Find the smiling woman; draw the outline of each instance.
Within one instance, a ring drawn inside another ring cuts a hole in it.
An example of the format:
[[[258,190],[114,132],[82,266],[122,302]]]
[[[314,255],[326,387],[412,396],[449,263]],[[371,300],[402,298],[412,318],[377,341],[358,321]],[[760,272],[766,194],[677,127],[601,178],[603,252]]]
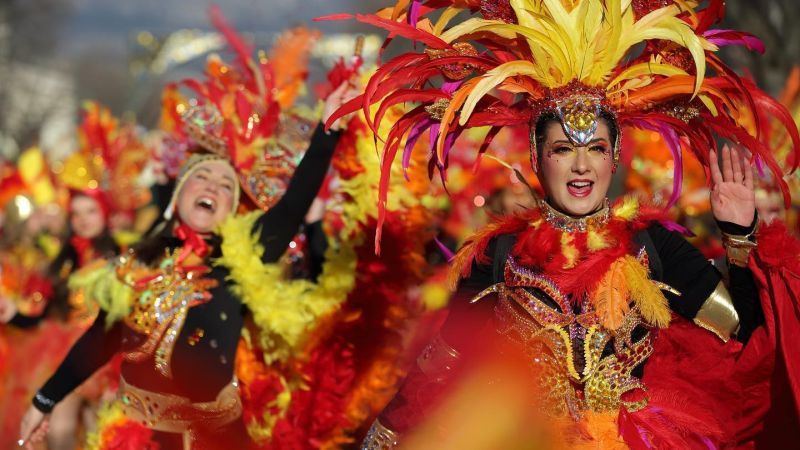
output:
[[[382,183],[387,186],[396,155],[402,147],[404,162],[414,155],[412,141],[431,130],[430,170],[439,170],[444,181],[457,140],[473,128],[490,127],[480,151],[485,153],[502,127],[530,126],[530,158],[546,194],[533,209],[498,219],[477,233],[455,255],[450,275],[454,292],[446,322],[420,356],[398,394],[378,418],[364,442],[363,449],[490,448],[529,447],[582,449],[721,448],[753,439],[754,425],[767,421],[764,411],[787,403],[796,423],[800,391],[770,399],[769,384],[787,374],[771,368],[779,357],[793,382],[800,378],[795,344],[780,350],[773,322],[797,329],[797,281],[771,264],[778,246],[762,247],[755,239],[798,246],[780,227],[756,229],[752,168],[756,160],[782,178],[782,169],[759,131],[744,129],[742,116],[763,125],[772,115],[797,152],[800,136],[786,109],[751,83],[736,76],[716,55],[721,45],[738,44],[757,49],[759,41],[748,33],[713,29],[725,8],[722,0],[701,1],[551,0],[454,0],[418,2],[402,1],[373,15],[356,15],[356,20],[385,28],[392,37],[413,40],[416,49],[385,62],[374,74],[359,101],[345,106],[334,117],[356,110],[375,111],[373,128],[381,127],[381,112],[395,103],[413,100],[421,103],[393,123],[383,153]],[[675,159],[673,202],[680,195],[682,158],[691,153],[711,174],[711,207],[723,236],[728,262],[728,280],[682,237],[663,209],[633,195],[609,202],[605,199],[620,153],[619,136],[627,126],[659,132]],[[748,149],[718,149],[718,139],[727,139]],[[382,189],[377,208],[386,208],[388,189]],[[763,394],[741,399],[743,386]]]
[[[123,355],[117,418],[123,416],[127,432],[139,436],[141,448],[179,449],[214,448],[246,448],[249,439],[242,418],[243,407],[234,373],[239,341],[245,321],[252,313],[246,292],[265,280],[254,280],[285,252],[318,192],[326,174],[338,136],[335,126],[328,132],[319,123],[301,160],[294,168],[293,152],[267,145],[281,140],[280,132],[307,136],[311,129],[305,121],[284,121],[283,101],[293,95],[311,34],[300,32],[295,36],[305,50],[293,55],[288,77],[264,58],[253,60],[249,49],[218,15],[211,16],[238,54],[241,66],[230,66],[217,59],[210,59],[206,80],[187,80],[184,84],[194,89],[195,99],[174,104],[168,101],[179,96],[174,85],[167,90],[165,111],[176,123],[175,133],[193,150],[182,166],[162,222],[152,234],[111,265],[76,275],[71,284],[85,287],[87,294],[103,308],[96,320],[72,348],[56,372],[37,393],[22,425],[22,441],[35,441],[42,433],[45,415],[117,352]],[[350,96],[347,79],[326,98],[325,119]],[[112,439],[101,430],[93,445],[102,448]]]
[[[198,233],[202,235],[207,235],[216,229],[229,214],[234,213],[239,200],[240,190],[235,171],[227,161],[222,159],[204,159],[192,164],[186,164],[190,167],[182,178],[185,182],[175,188],[177,200],[174,206],[182,223],[187,224]]]
[[[601,119],[592,140],[586,145],[576,145],[568,139],[557,117],[545,117],[537,123],[536,128],[544,130],[536,135],[541,137],[541,142],[536,145],[538,168],[537,172],[549,203],[556,208],[571,216],[584,216],[598,211],[606,205],[608,191],[614,170],[613,153],[619,150],[615,148],[616,139],[611,134],[611,128],[607,120]]]

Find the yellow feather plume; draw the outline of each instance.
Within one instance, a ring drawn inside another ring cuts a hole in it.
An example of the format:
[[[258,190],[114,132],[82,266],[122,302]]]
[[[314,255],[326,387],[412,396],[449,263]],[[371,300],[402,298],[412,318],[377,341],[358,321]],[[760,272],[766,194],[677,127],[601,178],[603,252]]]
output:
[[[92,265],[78,271],[71,275],[68,281],[68,286],[71,291],[82,290],[86,302],[95,302],[102,310],[106,311],[106,326],[110,327],[113,323],[126,317],[130,312],[136,293],[134,289],[118,277],[116,264],[108,263],[99,267]]]
[[[667,300],[657,284],[650,280],[647,268],[640,263],[634,256],[626,255],[614,261],[593,292],[591,299],[604,327],[610,330],[615,330],[623,324],[624,318],[630,308],[631,301],[635,304],[643,319],[650,325],[662,328],[668,327],[671,318],[671,314]]]
[[[637,259],[631,256],[624,256],[624,262],[621,267],[626,280],[631,298],[638,308],[644,320],[651,325],[661,328],[667,328],[671,319],[671,314],[666,297],[656,284],[649,279],[647,268],[642,265]]]
[[[587,234],[587,247],[590,251],[594,252],[608,248],[609,248],[610,244],[607,239],[605,235],[593,229],[590,229]]]
[[[614,262],[600,281],[592,296],[592,300],[597,314],[604,328],[612,331],[617,329],[623,324],[624,318],[629,310],[629,289],[623,268],[626,262],[624,257]]]
[[[639,207],[639,201],[637,197],[631,196],[626,196],[623,200],[618,206],[614,208],[613,213],[614,216],[625,220],[630,221],[634,219],[638,213]]]
[[[562,254],[566,257],[567,261],[562,268],[569,269],[575,267],[579,254],[578,249],[574,246],[573,241],[574,240],[572,235],[568,233],[562,233],[561,238]]]
[[[706,70],[705,51],[717,51],[716,46],[695,33],[691,25],[679,17],[688,7],[690,12],[694,2],[684,2],[680,5],[674,4],[655,10],[636,20],[631,2],[627,0],[584,0],[576,2],[564,2],[560,0],[511,0],[510,4],[518,23],[476,18],[468,19],[442,32],[457,12],[449,9],[434,29],[448,43],[467,40],[478,34],[489,34],[502,39],[518,39],[524,49],[519,49],[518,60],[507,62],[484,74],[463,106],[460,118],[461,126],[466,123],[480,99],[512,77],[529,77],[545,88],[558,88],[577,80],[586,86],[603,88],[612,93],[619,93],[624,86],[645,86],[652,81],[652,76],[689,75],[683,69],[661,61],[633,66],[609,81],[611,75],[632,48],[643,42],[656,39],[672,42],[690,53],[697,76],[692,76],[695,96],[701,93]]]
[[[355,283],[355,253],[351,246],[331,246],[326,253],[322,273],[316,283],[306,280],[284,280],[282,267],[277,264],[265,264],[260,260],[264,250],[257,238],[251,231],[261,211],[256,211],[246,215],[230,217],[220,226],[222,256],[213,263],[230,269],[230,277],[235,283],[231,288],[232,292],[241,298],[252,314],[254,321],[261,331],[259,339],[267,363],[286,360],[304,344],[311,327],[322,317],[335,311],[345,299]]]

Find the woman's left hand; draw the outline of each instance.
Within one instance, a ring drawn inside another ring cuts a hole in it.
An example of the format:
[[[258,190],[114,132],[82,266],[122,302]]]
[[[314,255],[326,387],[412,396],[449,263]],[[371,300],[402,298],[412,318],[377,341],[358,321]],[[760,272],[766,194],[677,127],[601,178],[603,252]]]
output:
[[[330,94],[325,101],[325,106],[323,114],[322,122],[326,123],[329,117],[344,104],[356,97],[359,93],[355,86],[349,81],[345,81]],[[342,118],[332,123],[330,129],[336,131],[340,130]]]
[[[719,222],[728,222],[747,227],[751,225],[755,216],[755,194],[753,178],[753,169],[749,163],[743,150],[732,149],[726,145],[722,150],[722,168],[720,169],[717,153],[712,149],[709,155],[710,169],[712,180],[712,189],[710,197],[712,211],[715,219]]]

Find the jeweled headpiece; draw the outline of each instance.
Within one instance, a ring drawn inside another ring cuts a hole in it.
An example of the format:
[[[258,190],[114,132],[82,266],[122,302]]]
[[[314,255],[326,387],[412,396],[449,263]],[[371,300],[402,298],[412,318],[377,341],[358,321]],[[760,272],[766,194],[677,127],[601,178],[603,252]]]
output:
[[[569,139],[582,143],[596,131],[598,113],[604,110],[616,119],[618,128],[633,127],[656,131],[665,139],[676,162],[672,203],[679,197],[681,161],[686,149],[707,167],[709,150],[717,146],[717,136],[745,145],[753,155],[777,173],[782,172],[757,128],[753,134],[739,125],[737,118],[744,114],[776,116],[795,147],[800,143],[800,135],[785,109],[751,82],[740,78],[716,56],[719,46],[735,44],[761,51],[761,42],[747,33],[710,28],[722,17],[723,0],[701,2],[693,0],[488,0],[402,1],[373,15],[357,15],[354,19],[384,28],[394,37],[406,38],[427,48],[397,56],[383,64],[372,77],[364,94],[332,116],[331,121],[360,108],[367,114],[373,104],[379,104],[369,123],[375,130],[384,110],[395,103],[414,102],[420,104],[395,123],[386,140],[379,207],[385,205],[390,165],[402,145],[405,156],[424,132],[429,131],[435,144],[431,165],[444,173],[452,144],[467,128],[490,127],[482,152],[501,127],[534,124],[543,112],[557,114]],[[350,18],[339,14],[331,19]]]
[[[313,120],[307,119],[290,109],[307,75],[307,63],[311,49],[319,33],[302,28],[292,29],[281,35],[270,53],[270,61],[262,51],[254,59],[252,50],[226,22],[217,8],[211,8],[211,22],[224,36],[238,58],[234,64],[228,64],[216,56],[209,58],[206,70],[206,78],[202,80],[186,80],[176,85],[168,86],[163,97],[162,128],[169,132],[173,150],[182,151],[180,143],[187,140],[194,144],[196,151],[213,154],[228,161],[237,173],[240,186],[248,203],[239,205],[246,209],[254,207],[266,210],[280,199],[313,131]],[[193,98],[186,100],[179,92],[179,87],[189,87]]]

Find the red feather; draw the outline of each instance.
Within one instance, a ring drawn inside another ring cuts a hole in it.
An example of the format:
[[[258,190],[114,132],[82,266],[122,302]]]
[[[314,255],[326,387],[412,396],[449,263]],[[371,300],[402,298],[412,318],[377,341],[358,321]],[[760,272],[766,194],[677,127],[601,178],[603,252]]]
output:
[[[385,114],[391,107],[401,103],[410,102],[432,103],[439,99],[448,99],[449,95],[437,89],[418,90],[412,89],[398,89],[384,99],[381,104],[374,117],[374,123],[380,125]]]
[[[440,49],[451,48],[449,44],[433,34],[417,29],[406,23],[392,21],[373,15],[356,15],[356,20],[360,22],[376,26],[389,32],[391,36],[398,35],[413,41],[418,41],[423,43],[432,48]]]
[[[209,15],[212,25],[220,31],[224,36],[229,45],[237,54],[241,60],[245,67],[252,58],[253,48],[244,43],[236,31],[228,24],[223,15],[220,8],[216,5],[212,5],[209,9]]]
[[[317,22],[327,21],[331,21],[350,20],[354,18],[354,14],[344,13],[335,13],[337,14],[332,14],[313,18],[312,21]]]

